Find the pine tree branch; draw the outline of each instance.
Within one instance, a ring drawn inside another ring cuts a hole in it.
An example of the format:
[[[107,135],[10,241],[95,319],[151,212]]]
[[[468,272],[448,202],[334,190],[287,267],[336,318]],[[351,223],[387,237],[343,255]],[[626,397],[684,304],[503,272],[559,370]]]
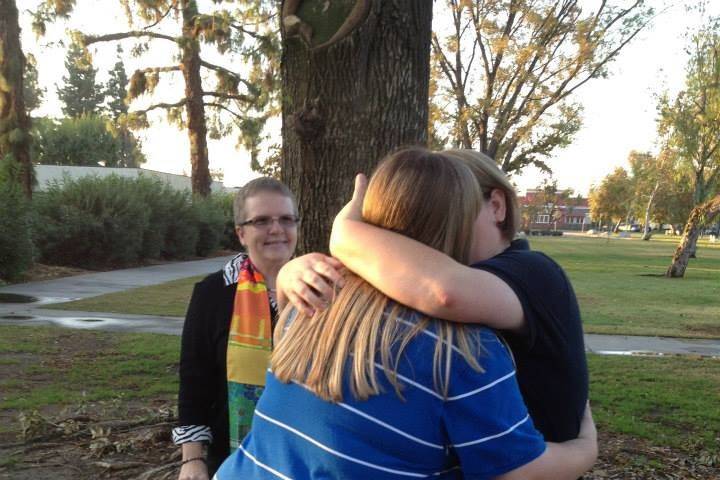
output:
[[[218,65],[213,64],[203,60],[201,60],[201,66],[202,66],[208,69],[223,73],[234,78],[240,82],[246,85],[250,89],[254,88],[247,80],[243,79],[240,75],[230,70],[225,68]]]
[[[235,117],[240,120],[246,120],[241,115],[226,106],[222,104],[211,102],[204,102],[204,106],[208,107],[212,107],[224,110],[231,114]]]
[[[145,30],[147,30],[156,26],[157,25],[169,15],[172,10],[176,8],[177,4],[177,0],[175,0],[169,7],[167,11],[164,14],[160,14],[160,13],[159,9],[155,8],[155,11],[159,14],[157,20],[153,23],[142,28]]]
[[[227,99],[236,100],[248,103],[251,103],[255,100],[251,97],[246,95],[217,92],[211,91],[213,92],[203,92],[203,96],[209,96],[223,99]]]
[[[158,67],[152,67],[136,70],[143,73],[157,73],[177,71],[181,71],[181,65],[172,65],[174,66]]]
[[[153,32],[139,31],[131,31],[95,36],[90,35],[84,36],[84,42],[86,46],[96,43],[103,42],[120,40],[130,38],[135,38],[148,37],[154,39],[161,39],[171,41],[174,43],[179,44],[179,42],[177,38],[167,35]]]
[[[260,34],[251,30],[246,29],[243,25],[235,23],[230,23],[231,27],[258,40],[267,41],[271,38],[267,35]]]
[[[162,103],[154,104],[144,109],[136,110],[130,113],[135,114],[141,113],[144,114],[150,111],[158,109],[168,109],[180,107],[185,106],[188,100],[184,99],[174,103]]]

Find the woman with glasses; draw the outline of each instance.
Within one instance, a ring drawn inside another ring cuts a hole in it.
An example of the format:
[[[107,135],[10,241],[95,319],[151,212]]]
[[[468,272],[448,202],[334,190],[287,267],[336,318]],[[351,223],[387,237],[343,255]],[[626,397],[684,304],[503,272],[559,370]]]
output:
[[[256,401],[263,389],[265,374],[272,345],[272,333],[277,315],[275,285],[278,271],[292,256],[296,247],[298,218],[295,197],[285,185],[273,178],[260,178],[247,183],[237,194],[234,201],[234,217],[237,235],[245,250],[227,263],[223,269],[210,275],[195,285],[184,323],[180,361],[179,426],[173,430],[173,440],[182,447],[182,463],[179,480],[207,480],[243,438],[249,428]]]

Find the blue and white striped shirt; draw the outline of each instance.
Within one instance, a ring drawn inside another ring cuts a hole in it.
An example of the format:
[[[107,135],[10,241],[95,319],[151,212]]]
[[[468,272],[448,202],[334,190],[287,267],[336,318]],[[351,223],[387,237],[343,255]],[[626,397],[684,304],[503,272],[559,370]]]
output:
[[[421,478],[450,479],[485,479],[505,473],[532,461],[544,452],[545,444],[541,434],[535,429],[519,392],[512,360],[506,346],[490,329],[470,326],[480,336],[483,352],[478,357],[484,373],[472,369],[458,352],[454,352],[447,399],[437,393],[433,384],[433,353],[435,348],[434,323],[429,328],[417,336],[407,345],[398,369],[404,400],[398,397],[382,372],[378,376],[384,392],[365,401],[356,400],[346,387],[341,403],[326,402],[297,383],[283,384],[268,371],[266,388],[256,408],[252,429],[238,450],[225,461],[215,477],[219,480],[243,479],[384,479]]]

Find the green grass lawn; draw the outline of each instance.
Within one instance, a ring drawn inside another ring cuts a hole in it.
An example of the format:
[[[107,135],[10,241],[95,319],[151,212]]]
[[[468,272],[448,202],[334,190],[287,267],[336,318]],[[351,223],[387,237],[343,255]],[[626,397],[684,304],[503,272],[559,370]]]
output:
[[[576,237],[531,237],[532,247],[545,252],[557,260],[569,274],[580,302],[586,331],[590,333],[673,336],[694,338],[720,338],[720,244],[700,243],[697,259],[692,259],[684,279],[668,279],[662,276],[669,263],[678,239],[657,236],[647,243],[636,238],[631,239]],[[160,285],[100,296],[78,301],[54,305],[50,308],[89,311],[176,316],[183,316],[194,284],[201,277],[194,277]]]
[[[179,338],[165,335],[94,332],[46,327],[26,327],[0,326],[0,418],[10,418],[22,410],[38,409],[42,411],[80,402],[121,398],[125,400],[162,397],[172,402],[177,389],[177,365],[179,353]],[[604,431],[621,433],[650,440],[654,445],[684,446],[692,442],[699,443],[708,450],[720,450],[720,359],[664,357],[635,358],[589,355],[591,377],[591,400],[598,427]]]
[[[696,258],[691,260],[684,279],[668,279],[663,276],[678,243],[662,237],[646,242],[636,239],[569,237],[531,237],[532,248],[548,253],[567,271],[579,299],[586,331],[592,333],[605,333],[710,338],[720,338],[720,244],[701,243]]]
[[[81,300],[51,305],[46,308],[97,312],[126,313],[131,314],[169,316],[184,316],[192,293],[193,285],[204,277],[198,276],[169,282],[157,285],[132,289],[126,291],[102,295]]]
[[[28,410],[57,405],[66,405],[86,401],[109,400],[117,398],[136,399],[163,396],[174,396],[177,392],[177,382],[175,372],[178,361],[180,338],[175,336],[82,331],[49,327],[0,326],[0,410]]]

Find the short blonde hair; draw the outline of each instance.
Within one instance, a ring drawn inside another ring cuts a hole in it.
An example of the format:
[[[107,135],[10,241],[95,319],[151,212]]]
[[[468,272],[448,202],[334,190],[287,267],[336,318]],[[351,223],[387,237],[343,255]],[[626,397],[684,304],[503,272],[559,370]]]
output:
[[[297,204],[295,196],[292,192],[285,184],[278,180],[270,177],[259,177],[247,183],[239,189],[234,198],[233,203],[233,207],[234,221],[236,226],[240,226],[246,219],[245,205],[248,198],[263,192],[275,193],[289,198],[292,202],[296,215],[297,213]]]
[[[512,240],[520,228],[521,219],[516,190],[509,180],[507,176],[499,167],[496,162],[486,155],[478,151],[467,149],[453,149],[445,151],[448,154],[454,156],[464,162],[475,176],[485,199],[489,198],[493,189],[501,190],[505,198],[506,212],[505,220],[498,225],[505,239]]]

